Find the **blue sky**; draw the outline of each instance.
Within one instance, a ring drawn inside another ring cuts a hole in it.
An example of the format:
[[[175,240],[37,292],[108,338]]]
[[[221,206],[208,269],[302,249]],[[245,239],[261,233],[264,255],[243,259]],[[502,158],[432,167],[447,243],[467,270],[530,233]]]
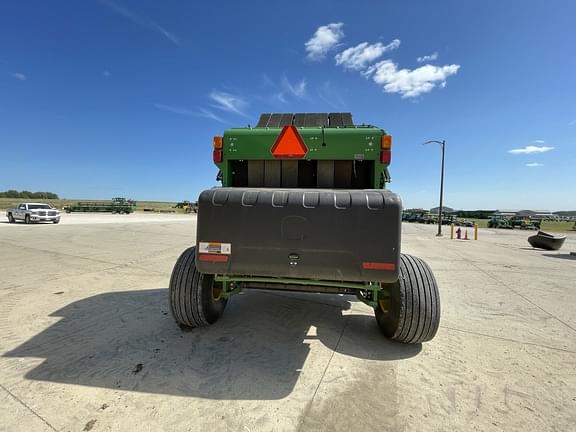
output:
[[[379,125],[394,136],[391,189],[401,194],[406,207],[432,207],[438,202],[440,148],[420,145],[428,139],[447,139],[445,204],[457,208],[489,208],[576,209],[576,57],[574,53],[576,4],[572,1],[417,1],[347,2],[323,1],[281,2],[271,1],[231,2],[139,1],[131,0],[39,1],[3,2],[0,12],[0,189],[49,190],[69,198],[107,198],[121,196],[154,200],[194,199],[201,190],[215,185],[216,170],[211,161],[211,138],[228,127],[255,124],[260,112],[352,111],[355,121]]]

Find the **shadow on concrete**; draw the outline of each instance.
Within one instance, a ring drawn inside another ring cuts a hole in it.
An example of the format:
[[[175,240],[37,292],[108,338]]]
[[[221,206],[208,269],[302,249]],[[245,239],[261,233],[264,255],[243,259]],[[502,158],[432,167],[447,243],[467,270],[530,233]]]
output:
[[[551,253],[544,253],[543,256],[556,258],[570,260],[576,261],[576,255],[572,255],[569,253],[555,253],[557,254]]]
[[[210,327],[183,332],[169,315],[166,289],[145,290],[105,293],[74,302],[55,312],[52,316],[62,317],[59,321],[10,352],[3,357],[33,357],[46,359],[25,375],[28,379],[106,388],[216,399],[269,400],[284,398],[292,392],[311,349],[315,344],[312,367],[324,368],[330,356],[330,350],[355,358],[385,361],[407,358],[419,354],[422,345],[406,345],[388,341],[380,334],[373,316],[345,313],[356,298],[333,295],[248,291],[232,298],[222,319]]]

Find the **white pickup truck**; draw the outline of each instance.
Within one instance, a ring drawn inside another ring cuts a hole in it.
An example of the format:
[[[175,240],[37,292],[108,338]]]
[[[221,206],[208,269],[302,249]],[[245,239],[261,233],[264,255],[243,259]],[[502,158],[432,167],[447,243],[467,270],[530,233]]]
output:
[[[38,222],[51,222],[55,224],[60,223],[60,212],[49,204],[41,203],[20,203],[17,207],[6,211],[6,215],[10,223],[14,223],[17,221],[23,221],[28,224]]]

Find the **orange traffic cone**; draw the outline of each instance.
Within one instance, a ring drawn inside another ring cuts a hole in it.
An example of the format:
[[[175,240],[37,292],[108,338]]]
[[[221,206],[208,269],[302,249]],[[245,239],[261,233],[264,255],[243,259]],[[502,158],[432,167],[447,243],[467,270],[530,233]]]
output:
[[[464,240],[469,240],[467,230],[465,230],[465,233]]]

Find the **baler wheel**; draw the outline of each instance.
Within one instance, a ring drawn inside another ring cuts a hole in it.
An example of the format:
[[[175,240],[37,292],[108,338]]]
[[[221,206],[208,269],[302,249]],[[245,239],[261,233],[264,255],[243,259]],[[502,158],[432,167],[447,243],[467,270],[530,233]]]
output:
[[[438,329],[440,320],[440,299],[436,281],[429,266],[422,259],[409,255],[401,254],[399,280],[390,287],[389,297],[383,297],[375,311],[376,320],[380,329],[387,338],[404,343],[419,343],[429,341],[434,337]]]
[[[169,302],[171,313],[178,324],[185,327],[198,327],[210,325],[217,321],[223,314],[227,301],[226,299],[215,295],[217,291],[214,286],[214,276],[210,274],[203,274],[198,271],[195,264],[196,248],[191,246],[181,254],[174,267],[169,284]]]

